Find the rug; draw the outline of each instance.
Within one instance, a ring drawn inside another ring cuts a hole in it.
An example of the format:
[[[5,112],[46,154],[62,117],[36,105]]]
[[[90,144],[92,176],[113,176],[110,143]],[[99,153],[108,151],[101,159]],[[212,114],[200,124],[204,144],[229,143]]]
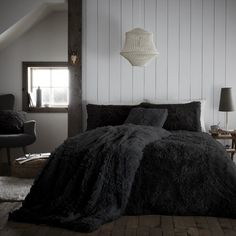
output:
[[[33,179],[26,179],[11,177],[2,176],[1,178],[0,176],[0,201],[20,201],[24,200],[27,194],[28,194],[33,183]]]

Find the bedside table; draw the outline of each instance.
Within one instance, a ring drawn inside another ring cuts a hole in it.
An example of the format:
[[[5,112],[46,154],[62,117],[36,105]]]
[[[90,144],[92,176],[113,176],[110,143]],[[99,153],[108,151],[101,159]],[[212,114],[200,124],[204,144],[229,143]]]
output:
[[[232,131],[224,132],[221,133],[220,131],[216,133],[211,131],[209,131],[209,132],[214,139],[219,140],[231,140],[232,144],[231,143],[231,148],[226,148],[226,152],[229,153],[230,156],[233,161],[234,154],[236,153],[236,131]]]

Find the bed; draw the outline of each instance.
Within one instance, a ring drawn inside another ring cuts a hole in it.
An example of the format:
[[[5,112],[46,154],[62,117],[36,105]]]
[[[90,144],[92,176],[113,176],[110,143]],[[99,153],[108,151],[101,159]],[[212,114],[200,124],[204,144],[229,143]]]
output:
[[[227,217],[236,218],[236,165],[229,159],[223,146],[206,133],[202,132],[201,113],[201,102],[192,102],[184,104],[158,104],[142,103],[135,106],[95,105],[87,104],[88,118],[88,124],[87,131],[68,139],[53,152],[46,166],[35,181],[21,208],[10,214],[9,219],[22,222],[41,223],[65,228],[81,232],[90,232],[95,230],[103,224],[118,218],[122,215],[164,214],[169,215],[193,215]]]

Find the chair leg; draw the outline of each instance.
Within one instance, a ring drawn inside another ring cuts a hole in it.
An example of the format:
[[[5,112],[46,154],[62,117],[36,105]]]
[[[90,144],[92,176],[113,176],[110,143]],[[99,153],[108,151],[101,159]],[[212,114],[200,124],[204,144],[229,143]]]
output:
[[[27,151],[26,147],[24,147],[26,146],[22,147],[24,154],[25,156],[27,152]]]
[[[7,154],[8,164],[10,167],[11,163],[10,150],[9,148],[5,149],[7,150]]]

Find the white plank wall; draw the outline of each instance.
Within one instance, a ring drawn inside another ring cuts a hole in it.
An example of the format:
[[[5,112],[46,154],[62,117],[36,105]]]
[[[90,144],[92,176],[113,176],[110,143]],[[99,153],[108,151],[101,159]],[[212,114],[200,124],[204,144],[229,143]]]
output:
[[[236,98],[236,49],[235,45],[236,39],[236,0],[85,0],[84,5],[84,13],[83,72],[83,99],[85,103],[108,104],[134,104],[146,99],[151,101],[166,100],[207,99],[205,119],[207,126],[219,122],[224,126],[225,120],[225,114],[218,111],[220,88],[224,86],[232,86],[235,92],[234,99]],[[145,68],[133,67],[119,54],[124,42],[126,32],[136,27],[140,27],[153,32],[155,42],[160,53],[160,57],[152,61]],[[236,129],[236,112],[230,114],[230,126]]]
[[[121,90],[120,92],[121,96],[120,98],[121,104],[128,103],[132,103],[133,99],[133,70],[127,60],[120,56],[121,60],[121,65],[120,69],[121,71],[121,79],[120,77],[121,83]],[[122,49],[123,43],[125,39],[125,32],[126,32],[133,28],[133,1],[131,0],[115,0],[117,1],[121,1],[121,37],[120,35],[121,41],[120,50]]]
[[[168,42],[168,1],[164,0],[157,0],[156,11],[156,28],[155,41],[160,55],[156,60],[156,99],[165,99],[166,101],[168,94]]]

